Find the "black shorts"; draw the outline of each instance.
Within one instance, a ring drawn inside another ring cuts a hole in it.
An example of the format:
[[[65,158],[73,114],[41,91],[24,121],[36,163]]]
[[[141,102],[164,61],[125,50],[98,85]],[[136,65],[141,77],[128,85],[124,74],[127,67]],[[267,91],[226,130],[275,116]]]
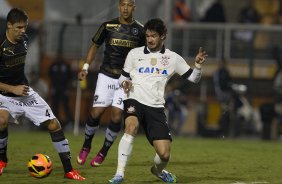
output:
[[[124,117],[125,119],[130,116],[135,116],[137,117],[139,122],[143,127],[147,138],[151,145],[153,145],[153,141],[156,140],[168,140],[172,141],[170,131],[168,127],[167,120],[166,116],[164,112],[164,108],[157,108],[144,105],[133,99],[128,99],[124,101]]]

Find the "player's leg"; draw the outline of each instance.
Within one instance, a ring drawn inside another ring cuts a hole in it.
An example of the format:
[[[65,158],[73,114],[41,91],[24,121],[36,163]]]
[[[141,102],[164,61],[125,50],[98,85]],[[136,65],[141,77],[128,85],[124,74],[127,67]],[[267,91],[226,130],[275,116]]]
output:
[[[85,178],[79,175],[79,173],[75,170],[73,168],[71,162],[71,157],[70,150],[68,142],[69,141],[65,138],[64,133],[57,119],[54,119],[46,121],[48,130],[49,130],[52,141],[55,147],[58,152],[60,158],[63,165],[64,170],[66,178],[78,180],[84,180]]]
[[[154,139],[153,144],[156,151],[156,154],[154,158],[154,164],[151,168],[151,170],[152,174],[153,174],[162,180],[167,183],[177,183],[177,177],[173,174],[164,169],[167,165],[169,161],[170,155],[170,144],[171,144],[170,140],[155,140]]]
[[[124,111],[125,119],[125,127],[124,134],[121,139],[119,143],[118,150],[118,163],[116,173],[114,177],[110,180],[109,179],[109,183],[114,184],[120,183],[123,181],[125,169],[126,166],[129,158],[130,157],[132,152],[133,146],[134,137],[136,136],[139,126],[139,114],[141,114],[138,102],[134,100],[126,100],[125,103],[125,113]],[[136,108],[134,109],[128,109],[132,104]]]
[[[177,180],[176,176],[171,173],[167,172],[169,171],[164,170],[168,163],[170,158],[170,150],[172,138],[168,126],[165,113],[163,108],[160,108],[146,107],[146,114],[144,127],[147,138],[156,151],[156,154],[154,158],[154,164],[151,168],[151,172],[156,176],[165,182],[169,183],[173,183],[177,182]]]
[[[160,175],[165,167],[166,167],[169,161],[170,157],[170,140],[154,140],[153,143],[154,148],[156,152],[156,154],[154,158],[154,164],[152,168],[153,169],[157,175]]]
[[[99,128],[100,120],[101,115],[102,115],[105,110],[105,107],[93,107],[91,110],[91,112],[85,124],[84,140],[83,145],[78,156],[77,157],[77,163],[82,165],[84,164],[91,149],[92,141],[97,129]]]
[[[1,176],[3,172],[5,167],[7,167],[8,160],[7,157],[7,152],[8,134],[8,123],[9,115],[10,115],[8,111],[3,109],[0,109],[0,174]]]
[[[116,173],[114,177],[110,181],[109,179],[109,183],[114,183],[112,184],[120,183],[123,181],[125,169],[126,166],[129,158],[131,155],[133,147],[134,136],[136,135],[138,130],[139,124],[137,117],[133,116],[130,116],[126,118],[125,123],[125,130],[124,134],[121,139],[119,143],[118,150],[118,163]]]
[[[108,126],[106,130],[104,143],[102,147],[96,156],[92,159],[91,164],[94,167],[101,165],[107,155],[107,154],[109,150],[116,138],[118,134],[121,129],[121,124],[123,105],[123,100],[124,94],[123,90],[119,87],[118,80],[114,79],[113,78],[113,83],[115,83],[115,89],[116,89],[114,94],[112,106],[111,111],[111,121]]]
[[[69,146],[68,141],[65,137],[64,133],[58,120],[57,120],[48,104],[35,92],[30,88],[30,96],[26,97],[25,101],[29,103],[21,109],[25,112],[26,119],[27,118],[36,125],[38,126],[43,123],[45,123],[48,129],[53,143],[58,153],[64,168],[66,178],[77,180],[82,180],[86,179],[84,178],[77,173],[77,171],[72,168],[71,161],[70,150]]]
[[[109,88],[109,87],[111,83],[111,78],[108,77],[103,74],[99,73],[96,88],[93,101],[93,108],[92,106],[90,115],[85,124],[85,136],[83,145],[81,150],[78,156],[77,157],[77,163],[82,165],[84,164],[91,149],[91,147],[92,141],[97,129],[99,128],[100,120],[100,119],[106,108],[107,107],[111,104],[114,92],[114,87],[113,89]]]

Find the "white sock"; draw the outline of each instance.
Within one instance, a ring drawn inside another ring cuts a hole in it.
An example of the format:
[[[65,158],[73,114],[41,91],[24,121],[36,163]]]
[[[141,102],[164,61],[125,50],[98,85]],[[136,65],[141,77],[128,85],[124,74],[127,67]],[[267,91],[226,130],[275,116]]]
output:
[[[124,133],[124,134],[119,143],[118,152],[118,165],[116,173],[116,175],[122,175],[120,176],[124,177],[124,173],[127,162],[132,152],[133,144],[134,137],[128,134]]]
[[[154,158],[154,166],[156,169],[159,175],[160,173],[161,175],[161,173],[166,166],[167,166],[168,162],[162,161],[157,153],[156,154]]]

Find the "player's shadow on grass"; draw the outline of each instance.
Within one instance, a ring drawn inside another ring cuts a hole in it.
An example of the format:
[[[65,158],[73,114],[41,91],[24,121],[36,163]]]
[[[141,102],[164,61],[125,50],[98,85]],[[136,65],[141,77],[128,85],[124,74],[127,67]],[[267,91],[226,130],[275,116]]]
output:
[[[195,161],[191,162],[179,161],[174,161],[170,162],[170,165],[175,166],[181,166],[185,165],[185,166],[189,165],[187,166],[196,165],[209,165],[221,163],[223,161],[219,161],[220,160],[216,161],[201,161],[197,162]]]
[[[200,183],[204,181],[205,181],[206,184],[208,182],[215,183],[220,181],[225,182],[240,181],[244,180],[244,178],[236,177],[223,177],[207,176],[202,176],[200,177],[187,177],[187,183]],[[181,182],[182,182],[181,178],[180,181]],[[179,177],[182,178],[182,176]],[[185,175],[184,177],[186,177]]]

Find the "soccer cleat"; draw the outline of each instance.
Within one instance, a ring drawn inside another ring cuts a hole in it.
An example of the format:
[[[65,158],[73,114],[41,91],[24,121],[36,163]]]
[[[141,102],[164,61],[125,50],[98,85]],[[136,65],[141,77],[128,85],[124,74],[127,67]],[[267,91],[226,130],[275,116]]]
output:
[[[99,152],[92,160],[90,164],[91,164],[92,167],[97,167],[101,165],[105,158],[105,156],[101,153]]]
[[[120,175],[115,175],[111,180],[110,179],[108,184],[119,184],[123,182],[123,177]]]
[[[158,174],[156,169],[154,165],[151,169],[151,173],[153,174],[162,180],[166,183],[177,183],[177,177],[173,174],[165,170],[162,171],[161,174]]]
[[[7,166],[7,163],[2,161],[1,159],[0,162],[0,177],[2,175],[4,168],[8,167]]]
[[[90,151],[90,148],[85,148],[83,147],[80,152],[79,155],[78,157],[77,155],[77,163],[81,165],[83,165],[85,162]]]
[[[81,176],[78,172],[78,170],[77,172],[74,168],[73,170],[65,174],[65,178],[76,180],[85,180],[85,178]]]

